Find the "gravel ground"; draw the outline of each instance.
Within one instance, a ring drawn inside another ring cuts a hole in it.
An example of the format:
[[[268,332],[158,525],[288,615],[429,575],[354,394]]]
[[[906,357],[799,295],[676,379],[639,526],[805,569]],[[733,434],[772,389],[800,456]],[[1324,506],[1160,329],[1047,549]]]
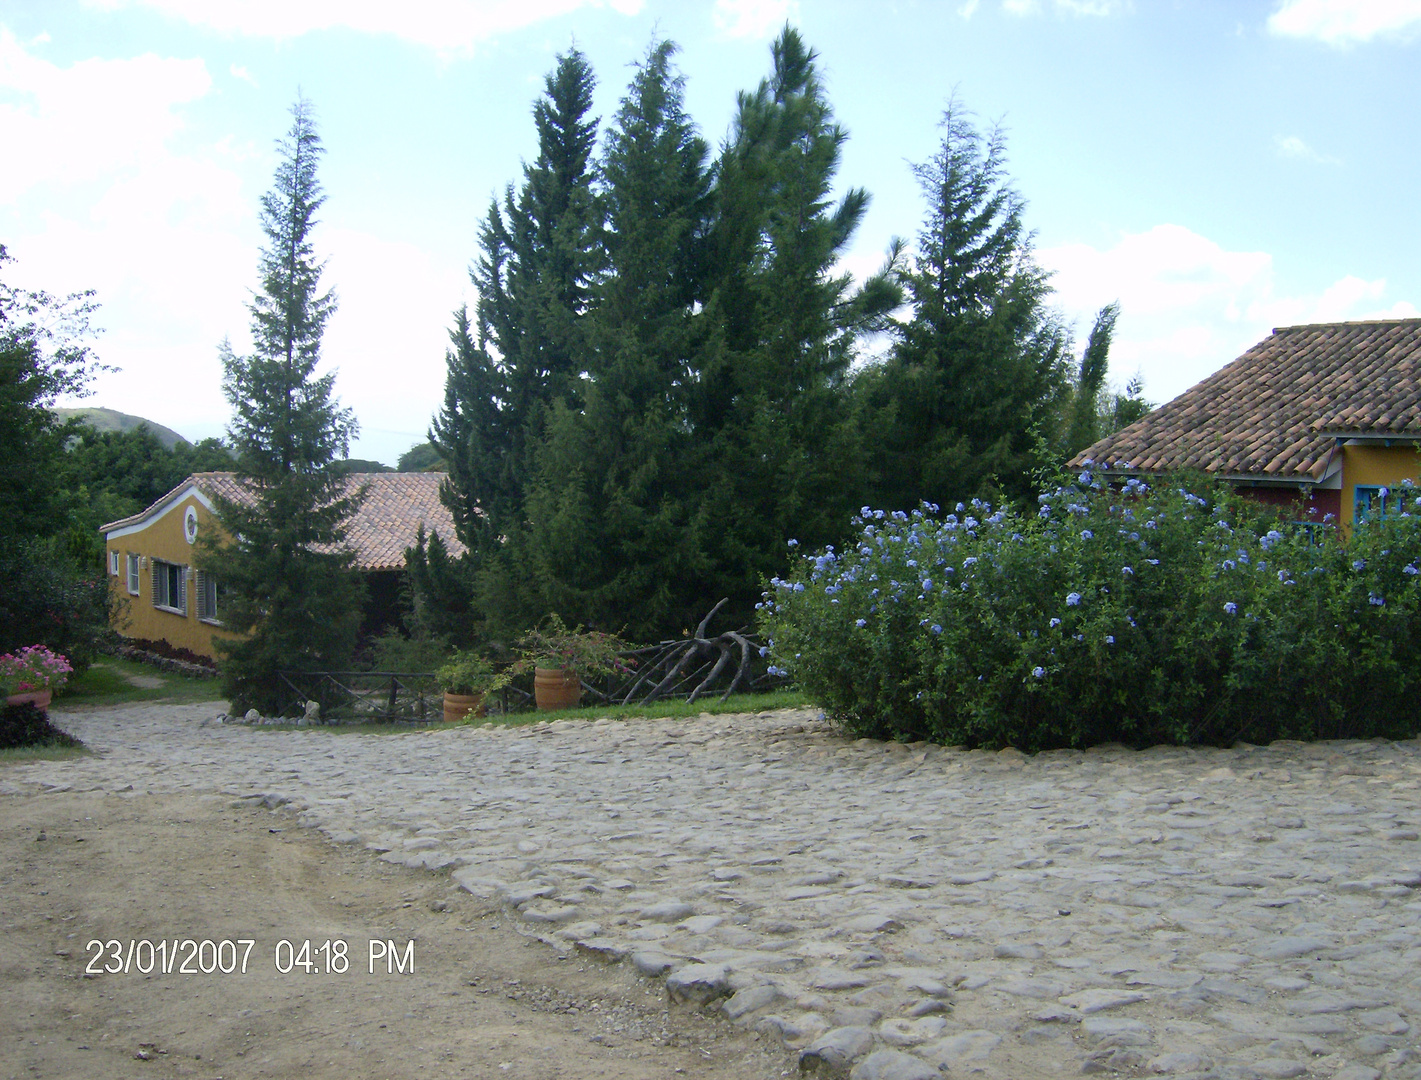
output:
[[[55,715],[58,722],[99,752],[92,758],[17,766],[4,772],[0,792],[219,793],[288,808],[300,822],[388,863],[442,874],[546,944],[546,955],[605,959],[664,982],[668,996],[783,1043],[806,1071],[892,1080],[966,1074],[1011,1078],[1103,1072],[1200,1077],[1421,1078],[1421,742],[1339,742],[1133,752],[1117,747],[1029,756],[843,740],[807,711],[670,720],[560,722],[516,729],[459,728],[381,737],[218,724],[216,706],[139,706]]]

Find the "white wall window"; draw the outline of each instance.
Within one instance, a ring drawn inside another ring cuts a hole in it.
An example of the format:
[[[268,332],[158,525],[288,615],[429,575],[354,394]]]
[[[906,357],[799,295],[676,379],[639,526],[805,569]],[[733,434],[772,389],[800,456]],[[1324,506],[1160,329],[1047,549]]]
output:
[[[187,612],[186,595],[186,566],[151,559],[152,599],[153,606],[185,616]]]
[[[120,557],[118,551],[109,551],[109,572],[111,576],[118,576],[120,571]]]
[[[209,573],[198,570],[196,576],[197,610],[198,618],[204,621],[215,623],[219,621],[217,603],[217,586],[215,577]]]
[[[138,596],[140,592],[139,572],[140,568],[140,558],[137,554],[126,553],[126,562],[127,590],[130,595]]]

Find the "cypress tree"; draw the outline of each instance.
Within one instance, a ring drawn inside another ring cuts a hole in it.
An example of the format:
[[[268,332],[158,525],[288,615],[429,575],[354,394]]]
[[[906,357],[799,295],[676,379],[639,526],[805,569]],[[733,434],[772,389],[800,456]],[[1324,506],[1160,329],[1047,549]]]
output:
[[[853,187],[836,203],[830,198],[848,133],[835,121],[816,67],[817,56],[788,26],[772,45],[772,74],[753,91],[740,94],[733,129],[716,163],[708,309],[720,322],[724,348],[711,356],[698,384],[693,422],[704,447],[705,517],[716,525],[703,539],[716,570],[712,593],[732,596],[734,614],[747,618],[765,579],[782,566],[784,540],[792,537],[816,546],[836,540],[856,507],[865,447],[846,407],[844,384],[861,334],[882,327],[902,295],[886,269],[854,289],[851,277],[835,271],[868,207],[868,193]]]
[[[323,330],[336,305],[333,291],[320,292],[321,263],[310,239],[324,197],[315,173],[322,149],[308,101],[297,98],[272,189],[261,200],[261,224],[268,241],[258,260],[262,285],[250,304],[254,353],[244,357],[222,344],[223,391],[234,413],[228,432],[238,479],[250,494],[250,501],[215,500],[225,536],[200,538],[199,565],[218,576],[219,614],[225,626],[242,636],[216,641],[225,691],[237,710],[277,711],[283,702],[279,670],[332,670],[348,666],[359,624],[363,590],[346,543],[346,527],[360,496],[351,495],[333,464],[346,453],[357,426],[351,411],[340,407],[333,394],[334,372],[316,376]]]
[[[602,226],[597,237],[605,261],[587,323],[581,408],[560,402],[551,413],[527,501],[529,537],[518,549],[537,605],[575,619],[647,637],[698,618],[703,580],[696,528],[688,405],[706,343],[698,272],[709,205],[708,147],[683,109],[683,79],[671,68],[676,46],[664,41],[653,45],[638,68],[607,134],[600,165]]]
[[[867,373],[860,387],[869,406],[863,423],[878,439],[878,470],[871,503],[906,510],[925,500],[945,505],[975,495],[1024,496],[1036,461],[1034,446],[1052,433],[1067,386],[1065,361],[1070,338],[1049,307],[1049,276],[1033,261],[1031,239],[1023,224],[1024,203],[1005,176],[1005,139],[999,128],[982,135],[954,101],[944,115],[939,151],[914,169],[929,206],[912,264],[901,276],[913,309],[911,319],[899,327],[893,352],[884,367]]]

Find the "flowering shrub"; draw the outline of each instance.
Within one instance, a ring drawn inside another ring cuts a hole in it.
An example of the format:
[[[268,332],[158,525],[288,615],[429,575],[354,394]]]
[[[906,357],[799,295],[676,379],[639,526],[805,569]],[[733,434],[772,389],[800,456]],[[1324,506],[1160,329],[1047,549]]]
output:
[[[9,687],[12,693],[28,693],[48,689],[55,690],[63,687],[73,669],[66,658],[62,655],[51,651],[43,645],[32,645],[0,656],[0,682]]]
[[[912,513],[862,510],[852,549],[802,556],[789,580],[773,579],[760,609],[774,670],[789,675],[852,735],[1031,750],[1120,741],[1134,746],[1375,736],[1407,737],[1421,730],[1421,640],[1416,619],[1421,595],[1421,494],[1402,491],[1406,512],[1357,526],[1347,543],[1332,525],[1284,526],[1264,507],[1221,488],[1200,496],[1180,481],[1151,486],[1133,479],[1114,489],[1087,472],[1041,497],[1033,516],[974,503],[942,516],[930,504]]]

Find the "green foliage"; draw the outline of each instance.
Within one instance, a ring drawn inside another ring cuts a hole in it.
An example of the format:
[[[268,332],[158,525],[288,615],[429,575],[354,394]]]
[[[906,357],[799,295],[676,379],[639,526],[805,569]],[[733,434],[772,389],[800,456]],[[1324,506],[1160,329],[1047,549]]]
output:
[[[77,423],[63,423],[48,408],[61,396],[84,396],[91,375],[102,368],[84,342],[95,306],[88,292],[60,298],[0,283],[0,473],[0,629],[0,653],[37,643],[68,656],[79,671],[88,664],[107,629],[108,589],[95,561],[84,554],[92,545],[89,537],[80,535],[75,544],[59,481],[65,442],[83,431]],[[9,260],[0,244],[0,269]]]
[[[96,308],[91,293],[79,293],[61,298],[8,285],[0,279],[0,448],[0,540],[47,536],[63,529],[65,521],[59,501],[56,469],[65,441],[82,430],[78,422],[62,422],[49,408],[62,396],[85,396],[91,375],[105,367],[97,361],[84,341],[92,333],[89,321]],[[0,243],[0,270],[10,259]]]
[[[436,676],[440,684],[447,692],[463,695],[476,695],[488,693],[495,688],[496,677],[492,664],[481,656],[475,653],[456,651],[437,669]]]
[[[599,676],[629,673],[635,666],[635,660],[624,656],[636,647],[614,634],[586,630],[581,624],[570,630],[555,612],[546,619],[546,627],[529,630],[517,643],[519,658],[510,669],[513,674],[525,673],[536,668],[574,670],[585,680]]]
[[[398,457],[396,472],[412,472],[447,471],[447,463],[432,442],[426,442],[415,445]]]
[[[836,267],[868,205],[862,189],[831,199],[846,133],[834,121],[810,49],[788,28],[772,47],[773,74],[741,98],[732,134],[716,161],[686,112],[673,43],[657,41],[638,65],[594,165],[595,122],[588,119],[593,75],[578,52],[562,57],[535,109],[540,150],[520,189],[491,209],[481,236],[477,313],[455,313],[444,403],[430,436],[451,471],[444,496],[470,555],[458,568],[479,634],[502,636],[553,609],[598,626],[622,626],[641,638],[669,635],[695,624],[715,599],[730,595],[729,619],[748,617],[764,575],[778,566],[780,542],[791,522],[808,538],[831,539],[849,511],[864,448],[842,389],[860,333],[882,328],[901,295],[887,268],[858,289]],[[416,582],[439,571],[432,557],[410,566]]]
[[[334,373],[315,377],[323,329],[336,304],[333,293],[318,291],[321,268],[310,240],[316,213],[324,201],[315,173],[321,149],[308,102],[298,99],[272,190],[262,198],[261,222],[268,241],[259,259],[262,284],[251,305],[254,354],[240,357],[225,342],[221,350],[224,373],[223,391],[234,411],[228,437],[236,458],[236,473],[252,495],[251,503],[215,499],[225,535],[199,539],[199,566],[218,575],[224,624],[241,637],[215,640],[225,690],[237,710],[275,711],[283,700],[278,672],[348,668],[359,623],[362,590],[345,537],[346,524],[362,496],[347,492],[337,461],[345,456],[356,425],[351,412],[338,406],[333,394]]]
[[[31,703],[18,705],[3,705],[0,709],[0,749],[6,750],[18,748],[77,748],[84,745],[51,723],[46,713]]]
[[[921,500],[945,503],[995,491],[1012,500],[1026,497],[1035,460],[1032,432],[1042,425],[1054,428],[1067,388],[1067,333],[1049,306],[1049,277],[1034,261],[1030,236],[1023,223],[1024,201],[1009,183],[1005,168],[1006,142],[1000,127],[981,133],[955,100],[944,114],[939,152],[914,169],[929,206],[911,269],[900,275],[912,305],[912,318],[898,327],[894,350],[884,366],[867,371],[860,383],[865,422],[882,446],[874,457],[880,467],[870,489],[880,505],[915,505]]]
[[[853,735],[1032,750],[1120,741],[1133,746],[1415,735],[1421,727],[1414,704],[1421,683],[1421,501],[1407,491],[1409,514],[1359,526],[1348,542],[1334,528],[1281,525],[1263,507],[1220,489],[1201,497],[1177,480],[1151,488],[1135,480],[1114,491],[1087,473],[1041,497],[1037,516],[976,504],[940,518],[931,506],[910,514],[864,513],[852,550],[803,558],[789,580],[774,580],[762,613],[775,662]]]
[[[55,460],[59,504],[66,522],[65,543],[81,566],[102,572],[105,547],[100,526],[135,513],[155,502],[193,473],[231,470],[232,456],[218,439],[205,439],[195,445],[180,440],[170,449],[144,424],[127,430],[99,430],[85,422],[67,439],[64,452]]]

